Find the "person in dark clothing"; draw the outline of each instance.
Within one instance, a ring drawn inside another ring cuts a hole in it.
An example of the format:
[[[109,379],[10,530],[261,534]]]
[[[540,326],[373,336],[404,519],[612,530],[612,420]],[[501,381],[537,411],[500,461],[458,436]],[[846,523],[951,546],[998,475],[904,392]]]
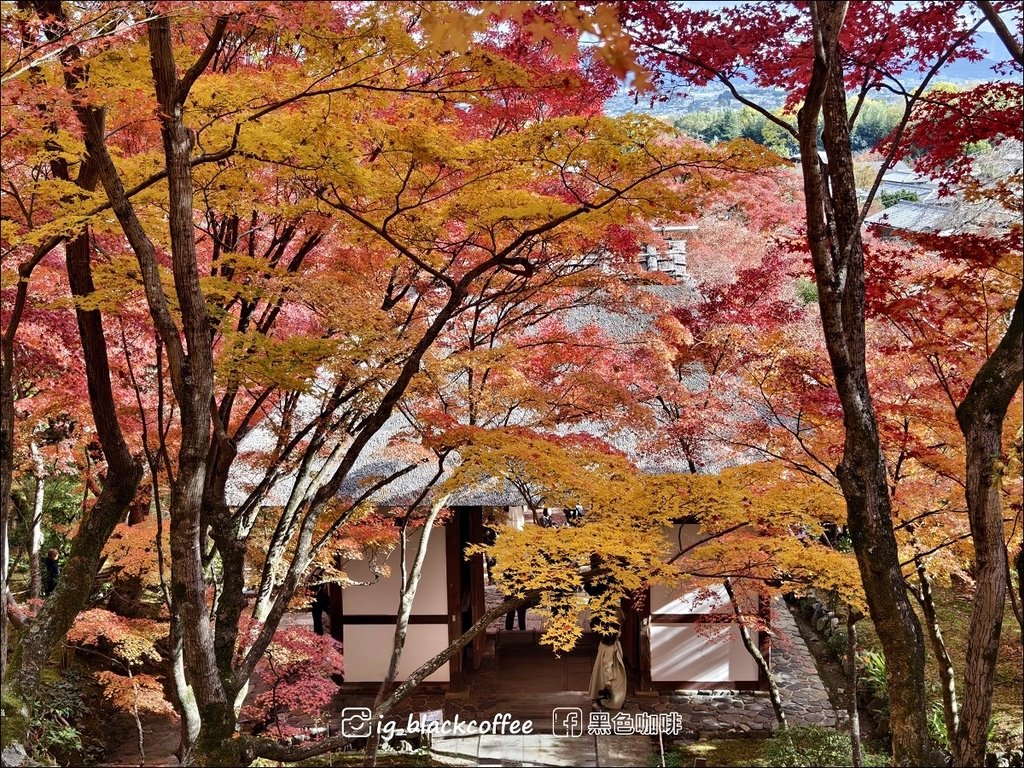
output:
[[[577,505],[566,510],[565,514],[566,524],[569,526],[575,527],[582,524],[583,510],[582,505]]]
[[[539,519],[539,525],[543,528],[549,528],[553,527],[554,523],[549,511],[546,507],[542,511],[541,517]]]
[[[323,617],[323,613],[329,610],[330,602],[329,588],[327,583],[316,584],[314,598],[311,605],[314,632],[318,635],[324,635]]]
[[[492,546],[496,543],[498,536],[497,531],[492,526],[485,526],[483,536],[483,543],[488,546]],[[486,577],[488,583],[493,583],[491,571],[496,563],[496,559],[490,555],[484,556],[484,565]]]
[[[42,586],[44,596],[49,596],[56,588],[61,572],[60,566],[58,561],[59,553],[57,549],[50,549],[46,557],[43,562]]]
[[[505,629],[510,632],[513,628],[514,620],[518,616],[519,630],[526,630],[526,615],[528,606],[524,604],[517,608],[509,611],[506,615],[505,620]]]

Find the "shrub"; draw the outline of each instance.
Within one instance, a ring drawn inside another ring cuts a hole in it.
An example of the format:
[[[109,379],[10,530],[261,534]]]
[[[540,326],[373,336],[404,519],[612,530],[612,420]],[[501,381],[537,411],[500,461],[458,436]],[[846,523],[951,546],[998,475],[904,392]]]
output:
[[[792,767],[815,766],[826,768],[852,765],[852,749],[849,736],[846,732],[820,726],[810,726],[778,731],[768,742],[759,765],[765,766]],[[864,752],[863,760],[864,766],[885,766],[890,763],[885,756]]]
[[[60,677],[45,673],[39,687],[37,700],[29,730],[28,748],[30,753],[37,758],[55,758],[64,764],[78,764],[93,762],[99,750],[97,745],[84,735],[81,725],[90,710],[84,695],[85,680],[77,673],[69,671]]]
[[[927,723],[930,737],[939,747],[948,752],[950,751],[950,741],[945,719],[944,708],[942,701],[934,701],[929,711]],[[992,742],[996,728],[996,722],[994,718],[990,720],[988,735],[988,741]]]
[[[330,636],[320,636],[303,627],[291,627],[275,632],[274,640],[255,670],[256,681],[263,691],[245,705],[244,715],[265,727],[275,720],[277,713],[283,712],[307,715],[316,715],[329,706],[338,688],[333,677],[344,673],[343,658],[338,646]],[[288,736],[293,730],[282,722],[274,729],[277,736]]]
[[[883,208],[889,208],[903,201],[912,202],[919,202],[919,196],[911,190],[897,190],[892,192],[884,191],[880,192],[880,200]]]
[[[177,714],[172,704],[165,698],[162,684],[157,678],[146,674],[137,674],[130,678],[109,670],[103,670],[94,675],[103,688],[103,696],[113,709],[126,713],[132,713],[137,709],[140,715],[163,715],[176,718]]]
[[[847,652],[848,644],[848,634],[846,630],[838,627],[831,636],[826,639],[824,644],[826,649],[835,659],[842,660]]]
[[[840,552],[847,553],[853,553],[853,548],[852,539],[849,534],[844,532],[836,538],[833,544],[833,548]]]
[[[943,705],[941,701],[934,701],[929,711],[927,723],[929,734],[934,742],[944,749],[949,750],[949,744],[948,731],[946,725]]]
[[[662,757],[657,751],[648,758],[648,765],[652,768],[659,768],[663,766],[666,768],[680,768],[686,764],[687,760],[686,756],[679,749],[667,749],[664,754],[664,764],[662,761]],[[692,764],[692,757],[690,761]]]
[[[862,652],[858,655],[859,665],[861,669],[861,677],[865,690],[874,701],[873,711],[883,721],[887,721],[889,717],[889,701],[886,676],[886,661],[884,656],[881,652],[868,650]]]
[[[122,664],[134,668],[150,665],[158,665],[163,661],[156,644],[167,636],[167,624],[145,619],[127,618],[103,609],[92,609],[79,614],[67,636],[69,643],[98,651],[113,658]]]
[[[817,302],[818,298],[818,290],[816,284],[808,278],[802,277],[798,277],[796,283],[796,292],[801,301],[805,304],[812,304]]]

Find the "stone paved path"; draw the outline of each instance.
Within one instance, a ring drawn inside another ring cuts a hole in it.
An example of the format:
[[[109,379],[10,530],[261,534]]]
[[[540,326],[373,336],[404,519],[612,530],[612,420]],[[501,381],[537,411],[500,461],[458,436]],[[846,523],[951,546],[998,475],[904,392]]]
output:
[[[649,766],[654,744],[649,736],[597,736],[563,737],[546,734],[525,736],[477,736],[458,739],[435,739],[430,752],[435,759],[453,765],[575,766],[586,767]]]

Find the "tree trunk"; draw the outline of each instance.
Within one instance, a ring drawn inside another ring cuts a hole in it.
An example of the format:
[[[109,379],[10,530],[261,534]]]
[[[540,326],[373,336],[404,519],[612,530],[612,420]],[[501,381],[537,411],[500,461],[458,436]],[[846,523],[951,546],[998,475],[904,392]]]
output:
[[[200,731],[200,716],[191,687],[188,683],[184,665],[184,653],[179,621],[175,617],[172,609],[170,636],[170,664],[172,675],[172,683],[170,687],[171,699],[180,716],[180,740],[178,749],[175,754],[181,764],[183,755],[190,753],[194,747]]]
[[[85,512],[66,559],[56,588],[27,629],[11,661],[11,671],[19,691],[28,696],[37,689],[40,672],[88,599],[100,563],[102,551],[114,528],[124,517],[144,473],[141,464],[132,457],[121,433],[112,392],[106,345],[100,312],[76,309],[80,337],[82,341],[91,408],[98,435],[108,466],[107,475],[95,504]],[[89,235],[87,230],[66,245],[69,279],[73,296],[86,296],[94,290],[89,262]]]
[[[37,462],[32,517],[29,529],[28,550],[30,585],[30,598],[39,599],[42,593],[42,582],[40,564],[40,552],[42,544],[42,517],[45,495],[45,479],[39,462]],[[38,453],[35,449],[32,453]]]
[[[788,730],[788,725],[779,688],[766,660],[753,640],[749,631],[743,620],[743,614],[735,595],[731,580],[728,576],[723,582],[725,589],[733,607],[734,614],[737,618],[741,639],[745,648],[754,660],[767,682],[770,701],[781,730]]]
[[[919,584],[918,589],[910,591],[918,601],[925,619],[925,626],[939,670],[944,719],[948,741],[948,747],[955,765],[959,763],[955,734],[957,733],[959,717],[955,681],[955,673],[952,660],[945,645],[935,608],[930,578],[923,560],[916,556],[915,563]]]
[[[887,661],[887,679],[890,695],[894,761],[898,765],[924,765],[927,752],[926,706],[923,639],[919,623],[906,594],[892,523],[888,481],[868,380],[865,353],[865,313],[864,256],[860,235],[860,219],[853,168],[839,40],[848,3],[820,0],[810,4],[815,43],[815,60],[805,103],[797,115],[808,230],[807,235],[819,293],[819,306],[826,345],[844,417],[845,437],[843,458],[836,471],[847,505],[848,523],[872,620],[876,625]],[[823,116],[827,175],[823,171],[816,140],[820,112]]]
[[[211,331],[205,299],[200,287],[193,221],[193,188],[191,166],[192,135],[184,121],[184,106],[192,81],[203,71],[218,46],[227,22],[220,18],[205,53],[180,79],[177,75],[169,17],[161,15],[148,23],[151,66],[159,108],[168,184],[168,214],[173,277],[187,352],[179,347],[178,364],[172,366],[172,384],[180,409],[181,431],[177,470],[171,492],[171,519],[170,530],[172,594],[181,625],[185,666],[200,714],[200,729],[192,749],[182,753],[183,765],[236,765],[240,762],[234,708],[227,695],[216,656],[214,633],[206,603],[206,584],[201,546],[203,502],[211,433],[211,406],[213,399],[213,357]],[[164,343],[170,348],[179,337],[169,338],[175,323],[169,313],[162,317]],[[147,259],[152,255],[152,243],[140,243]],[[163,288],[151,284],[146,291],[155,296]],[[167,305],[151,306],[151,310],[164,314]]]
[[[847,630],[848,636],[847,658],[850,670],[848,679],[847,702],[847,709],[849,720],[852,760],[854,768],[861,768],[863,764],[858,703],[858,676],[857,657],[858,643],[856,623],[863,615],[851,606],[848,610]]]
[[[432,501],[410,572],[406,576],[404,556],[400,565],[402,569],[401,577],[403,582],[398,613],[396,619],[393,649],[387,672],[374,701],[374,710],[380,707],[397,677],[407,636],[410,617],[421,577],[433,526],[439,513],[446,502],[447,496]],[[380,740],[379,730],[375,726],[368,741],[366,750],[367,766],[375,766]],[[406,530],[400,532],[403,538],[402,547],[403,555],[405,550]]]
[[[970,766],[984,764],[991,712],[992,696],[1007,589],[1007,575],[1004,530],[1001,508],[1002,430],[1006,412],[1024,377],[1024,292],[1023,288],[1018,296],[1009,327],[995,350],[976,375],[966,397],[957,409],[957,419],[966,441],[966,496],[975,557],[974,573],[976,584],[964,671],[963,704],[956,736],[959,765]]]

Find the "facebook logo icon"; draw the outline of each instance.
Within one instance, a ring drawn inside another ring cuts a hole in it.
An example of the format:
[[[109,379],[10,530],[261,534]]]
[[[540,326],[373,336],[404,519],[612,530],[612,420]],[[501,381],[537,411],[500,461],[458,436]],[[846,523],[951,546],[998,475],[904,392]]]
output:
[[[583,733],[584,721],[582,709],[578,707],[559,707],[552,710],[552,733],[557,736],[574,737],[582,736]]]

